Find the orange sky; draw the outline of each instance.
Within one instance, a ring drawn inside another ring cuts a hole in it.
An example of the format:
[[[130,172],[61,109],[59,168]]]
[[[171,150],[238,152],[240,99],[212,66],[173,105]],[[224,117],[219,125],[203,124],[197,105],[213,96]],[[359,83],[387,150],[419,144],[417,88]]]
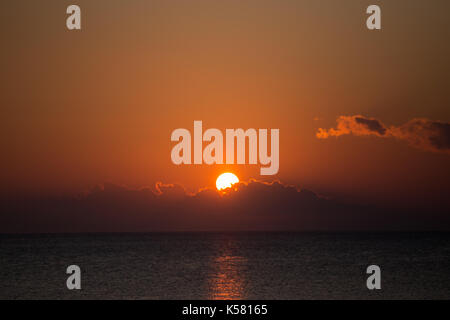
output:
[[[350,136],[324,140],[316,139],[317,129],[334,127],[337,116],[359,114],[378,119],[389,125],[400,125],[416,117],[450,122],[449,58],[450,54],[450,1],[337,1],[333,0],[311,1],[180,1],[79,1],[82,12],[82,31],[70,32],[65,29],[65,9],[71,1],[4,1],[0,4],[2,40],[1,61],[1,189],[38,192],[77,191],[107,181],[134,187],[153,185],[157,181],[183,184],[189,191],[206,186],[214,187],[216,176],[225,171],[234,171],[242,181],[252,177],[260,179],[258,166],[174,166],[170,159],[170,133],[177,128],[192,128],[194,120],[202,120],[204,128],[280,128],[280,172],[275,178],[329,195],[338,195],[356,201],[392,203],[403,205],[430,203],[448,204],[447,194],[450,189],[449,155],[422,151],[397,140]],[[365,28],[365,8],[375,2],[382,7],[382,30],[370,32]]]

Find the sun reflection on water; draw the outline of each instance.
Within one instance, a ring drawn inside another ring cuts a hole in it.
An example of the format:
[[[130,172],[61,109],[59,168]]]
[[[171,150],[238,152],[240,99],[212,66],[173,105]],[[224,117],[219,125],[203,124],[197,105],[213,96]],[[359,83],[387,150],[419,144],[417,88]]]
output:
[[[211,299],[216,300],[231,300],[244,299],[243,293],[244,291],[243,282],[243,268],[246,263],[246,259],[244,257],[232,254],[232,250],[228,247],[226,250],[212,261],[212,269],[213,271],[210,277],[210,283]]]

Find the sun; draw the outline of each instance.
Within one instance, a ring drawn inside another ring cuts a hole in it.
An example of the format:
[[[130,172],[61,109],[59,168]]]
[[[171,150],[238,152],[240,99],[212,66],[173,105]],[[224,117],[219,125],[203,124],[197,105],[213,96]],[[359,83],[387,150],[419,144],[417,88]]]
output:
[[[218,190],[222,190],[228,188],[229,188],[234,184],[239,182],[239,180],[237,176],[232,173],[226,172],[228,173],[224,173],[219,176],[216,181],[216,186]]]

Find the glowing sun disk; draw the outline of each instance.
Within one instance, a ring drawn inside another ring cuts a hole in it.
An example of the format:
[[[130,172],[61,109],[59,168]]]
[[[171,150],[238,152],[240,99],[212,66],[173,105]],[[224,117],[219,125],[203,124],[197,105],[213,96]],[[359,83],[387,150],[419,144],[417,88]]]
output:
[[[239,180],[237,176],[232,173],[223,173],[217,178],[216,182],[216,186],[218,190],[222,190],[228,188],[229,188],[234,184],[239,182]]]

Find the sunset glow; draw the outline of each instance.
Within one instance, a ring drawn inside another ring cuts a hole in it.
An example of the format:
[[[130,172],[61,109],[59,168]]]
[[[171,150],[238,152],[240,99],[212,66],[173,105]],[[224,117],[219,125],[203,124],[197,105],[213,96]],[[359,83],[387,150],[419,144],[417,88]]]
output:
[[[216,182],[216,186],[218,190],[222,190],[228,188],[229,188],[234,184],[239,182],[239,180],[237,176],[232,173],[223,173],[217,178]]]

